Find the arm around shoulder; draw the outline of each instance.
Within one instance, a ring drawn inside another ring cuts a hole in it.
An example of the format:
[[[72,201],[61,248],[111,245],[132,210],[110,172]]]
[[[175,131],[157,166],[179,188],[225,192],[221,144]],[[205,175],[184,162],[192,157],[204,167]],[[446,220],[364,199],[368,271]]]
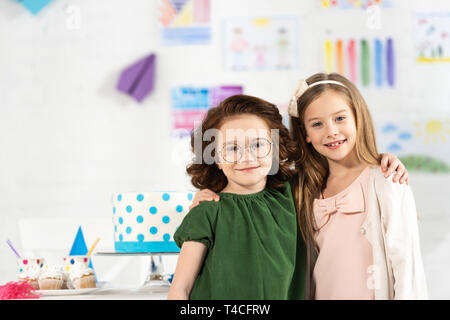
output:
[[[381,191],[379,197],[381,213],[381,221],[384,228],[387,260],[392,269],[394,277],[394,299],[427,299],[427,291],[419,240],[418,219],[414,197],[411,189],[408,185],[396,183],[392,181],[392,175],[386,179],[382,178],[377,181],[379,191]]]

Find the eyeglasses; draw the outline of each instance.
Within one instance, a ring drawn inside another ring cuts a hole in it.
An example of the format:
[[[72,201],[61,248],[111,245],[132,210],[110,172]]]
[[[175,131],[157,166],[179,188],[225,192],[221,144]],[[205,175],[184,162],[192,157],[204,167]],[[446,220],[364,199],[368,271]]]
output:
[[[272,142],[264,138],[260,138],[254,141],[253,141],[245,147],[232,143],[225,144],[219,152],[222,158],[225,162],[232,163],[236,163],[240,161],[244,153],[244,149],[249,149],[251,155],[255,158],[259,159],[267,157],[270,154],[273,142]]]

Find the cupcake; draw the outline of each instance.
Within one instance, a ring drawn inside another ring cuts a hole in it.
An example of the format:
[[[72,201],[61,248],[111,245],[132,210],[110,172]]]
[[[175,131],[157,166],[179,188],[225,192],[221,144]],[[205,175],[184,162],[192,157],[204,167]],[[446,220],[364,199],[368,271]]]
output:
[[[29,259],[19,259],[18,263],[19,265],[19,280],[28,282],[35,289],[39,289],[38,279],[40,275],[42,263],[43,265],[44,260],[42,259],[27,258]]]
[[[95,288],[96,286],[96,280],[92,269],[88,267],[88,265],[84,263],[77,262],[70,267],[69,275],[71,283],[74,289],[78,289]]]
[[[47,264],[42,267],[38,282],[39,282],[39,288],[42,290],[57,290],[62,289],[64,283],[63,274],[61,267]]]

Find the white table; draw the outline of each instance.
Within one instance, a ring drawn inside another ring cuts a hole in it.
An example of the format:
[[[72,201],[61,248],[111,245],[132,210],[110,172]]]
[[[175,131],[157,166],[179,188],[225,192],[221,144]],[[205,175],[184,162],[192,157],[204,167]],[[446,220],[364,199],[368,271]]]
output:
[[[139,288],[103,288],[93,292],[92,293],[76,295],[63,295],[49,296],[45,295],[41,296],[38,300],[166,300],[168,293],[168,288],[162,290],[165,291],[155,292],[147,292]]]

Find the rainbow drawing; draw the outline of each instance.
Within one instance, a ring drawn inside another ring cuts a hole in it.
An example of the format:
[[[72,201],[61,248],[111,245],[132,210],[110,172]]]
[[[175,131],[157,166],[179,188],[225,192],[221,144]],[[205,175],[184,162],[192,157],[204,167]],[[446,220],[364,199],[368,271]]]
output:
[[[364,88],[373,85],[377,88],[392,87],[395,85],[395,60],[394,43],[392,38],[388,38],[384,40],[379,38],[371,39],[357,39],[351,38],[346,40],[341,38],[336,40],[326,39],[324,42],[324,62],[326,73],[336,72],[345,76],[351,80],[354,84],[361,84]]]

